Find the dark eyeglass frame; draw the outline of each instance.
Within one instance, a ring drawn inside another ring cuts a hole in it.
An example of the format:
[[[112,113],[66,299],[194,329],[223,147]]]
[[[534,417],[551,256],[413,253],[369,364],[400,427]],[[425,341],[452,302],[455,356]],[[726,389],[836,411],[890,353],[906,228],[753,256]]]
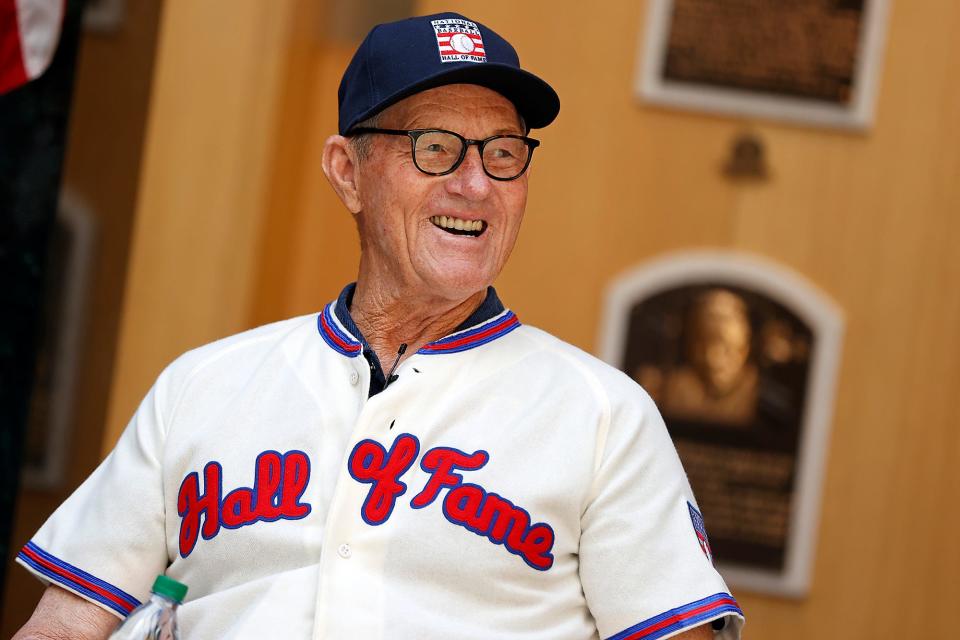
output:
[[[411,141],[411,156],[417,169],[425,174],[433,176],[443,176],[453,173],[462,163],[470,146],[477,145],[481,160],[481,164],[486,175],[492,179],[499,181],[511,181],[517,179],[525,173],[532,159],[534,150],[540,145],[540,141],[526,136],[507,134],[496,135],[480,140],[467,138],[455,132],[442,129],[422,129],[404,130],[369,127],[358,127],[349,132],[349,136],[373,133],[409,137]],[[462,144],[460,155],[449,170],[441,172],[435,172],[427,171],[418,164],[416,156],[417,139],[428,133],[440,133],[449,134],[460,140]],[[513,177],[499,177],[490,173],[486,166],[483,153],[487,144],[495,140],[509,138],[521,140],[526,144],[528,151],[526,161],[521,170]]]

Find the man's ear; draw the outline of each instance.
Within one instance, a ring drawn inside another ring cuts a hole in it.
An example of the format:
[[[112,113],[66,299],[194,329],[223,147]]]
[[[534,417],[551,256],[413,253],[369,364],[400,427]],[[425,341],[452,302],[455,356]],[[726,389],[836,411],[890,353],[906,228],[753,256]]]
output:
[[[322,160],[322,168],[328,180],[339,197],[350,212],[355,215],[361,211],[361,203],[356,178],[357,161],[355,153],[348,138],[338,135],[333,135],[326,140],[323,151]]]

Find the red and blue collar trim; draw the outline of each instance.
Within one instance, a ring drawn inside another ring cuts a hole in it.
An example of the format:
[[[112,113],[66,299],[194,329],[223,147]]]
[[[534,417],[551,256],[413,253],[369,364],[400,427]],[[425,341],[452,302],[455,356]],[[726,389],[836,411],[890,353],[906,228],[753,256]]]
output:
[[[479,307],[459,326],[450,335],[422,347],[417,353],[431,355],[466,351],[497,339],[519,327],[521,323],[514,313],[504,308],[493,287],[489,287],[486,297]],[[336,300],[326,305],[317,318],[318,331],[323,339],[333,350],[348,357],[355,357],[370,349],[349,313],[349,308],[355,289],[355,282],[345,287]]]
[[[141,604],[139,600],[115,586],[88,573],[52,555],[30,541],[19,552],[18,559],[50,581],[102,604],[124,617]]]
[[[428,344],[418,350],[418,354],[429,354],[456,353],[477,347],[502,337],[520,326],[519,320],[512,311],[506,310],[498,317],[481,325],[449,336]]]
[[[729,593],[719,593],[671,610],[641,622],[610,637],[605,640],[655,640],[674,633],[679,630],[694,627],[719,617],[724,614],[735,614],[743,617],[742,612],[734,598]]]
[[[318,316],[318,329],[321,336],[330,347],[342,355],[353,357],[360,355],[363,349],[363,344],[340,327],[333,311],[334,305],[340,302],[338,301],[327,304]]]

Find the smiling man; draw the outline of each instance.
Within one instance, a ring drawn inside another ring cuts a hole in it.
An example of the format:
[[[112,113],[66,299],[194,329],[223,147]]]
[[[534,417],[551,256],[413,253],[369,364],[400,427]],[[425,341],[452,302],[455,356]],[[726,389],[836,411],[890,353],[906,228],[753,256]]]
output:
[[[425,90],[384,109],[375,119],[382,127],[356,127],[345,131],[349,137],[333,136],[326,142],[323,167],[331,183],[357,221],[361,242],[360,277],[349,305],[352,317],[377,356],[390,356],[404,343],[413,353],[432,340],[447,335],[482,305],[488,294],[487,288],[502,270],[517,238],[526,202],[527,186],[526,170],[537,142],[524,136],[526,132],[514,105],[501,94],[480,85],[459,83]],[[357,136],[374,136],[358,149]]]
[[[358,226],[361,248],[358,278],[321,312],[256,329],[186,353],[163,372],[108,459],[23,548],[18,561],[51,585],[20,638],[104,638],[117,620],[146,598],[154,575],[164,573],[191,586],[180,615],[186,638],[460,638],[512,640],[739,639],[743,615],[713,566],[702,517],[655,405],[627,376],[543,332],[520,323],[491,287],[512,252],[523,219],[532,156],[539,143],[526,133],[554,121],[560,102],[548,84],[520,68],[514,48],[489,28],[453,13],[380,24],[359,47],[341,82],[339,134],[326,140],[323,171]]]

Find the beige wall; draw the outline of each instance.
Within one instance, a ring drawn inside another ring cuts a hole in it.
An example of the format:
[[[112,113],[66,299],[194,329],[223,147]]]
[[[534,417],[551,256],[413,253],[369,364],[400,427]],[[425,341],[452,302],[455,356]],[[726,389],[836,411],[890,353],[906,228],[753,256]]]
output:
[[[80,352],[81,372],[78,376],[71,417],[64,485],[52,490],[22,489],[18,497],[11,547],[16,553],[55,508],[77,487],[99,461],[122,302],[130,235],[133,222],[158,23],[162,0],[142,0],[128,3],[125,18],[119,31],[102,34],[84,32],[80,44],[69,125],[63,183],[85,203],[95,222],[96,234],[93,266]],[[27,618],[42,590],[42,584],[13,562],[12,557],[8,559],[0,625],[0,637],[8,639]]]
[[[609,279],[637,262],[671,249],[709,246],[749,251],[778,261],[808,277],[842,306],[848,319],[812,593],[800,602],[736,593],[749,616],[747,639],[943,637],[948,633],[960,562],[957,474],[960,433],[953,425],[960,408],[960,258],[960,87],[949,74],[960,59],[960,5],[950,0],[894,1],[875,128],[860,135],[750,122],[767,144],[773,178],[759,185],[730,184],[719,171],[741,121],[640,106],[632,96],[635,56],[646,3],[624,0],[596,3],[519,2],[419,2],[422,13],[451,7],[490,24],[516,43],[527,65],[551,81],[562,97],[562,115],[540,137],[525,228],[513,258],[497,287],[522,318],[588,350],[594,349],[603,290]],[[336,85],[352,45],[327,41],[313,26],[323,19],[323,3],[284,0],[267,12],[261,4],[239,1],[229,29],[204,30],[215,20],[205,3],[175,2],[165,17],[122,336],[110,416],[108,445],[160,368],[179,351],[248,325],[317,309],[353,276],[357,250],[350,219],[334,199],[320,172],[320,144],[336,127]]]
[[[109,450],[145,391],[164,366],[185,350],[244,329],[249,325],[249,309],[256,279],[258,236],[269,192],[277,122],[282,119],[277,110],[284,93],[282,84],[295,16],[293,0],[275,0],[268,9],[258,0],[237,0],[224,12],[222,4],[203,2],[170,2],[163,13],[132,248],[104,449]]]

